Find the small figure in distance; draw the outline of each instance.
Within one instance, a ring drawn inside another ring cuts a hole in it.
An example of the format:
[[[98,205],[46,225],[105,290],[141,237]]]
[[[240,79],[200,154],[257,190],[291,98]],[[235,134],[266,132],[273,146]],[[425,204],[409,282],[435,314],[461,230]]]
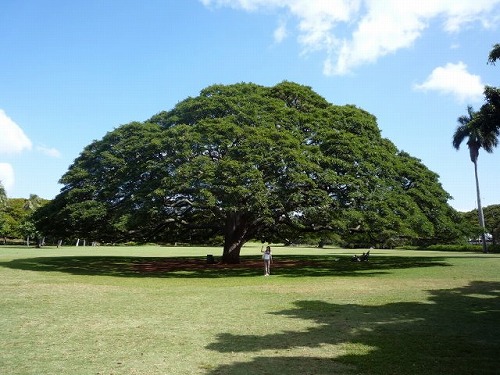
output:
[[[352,262],[359,262],[368,261],[369,259],[370,251],[369,251],[365,253],[363,252],[361,256],[354,255],[351,259]]]
[[[263,248],[261,248],[261,252],[263,252],[263,256],[262,257],[264,261],[264,276],[269,276],[270,274],[270,266],[272,262],[272,254],[270,246],[267,246],[264,252]]]
[[[369,251],[365,253],[364,252],[360,259],[362,261],[368,261],[370,253],[370,251]]]

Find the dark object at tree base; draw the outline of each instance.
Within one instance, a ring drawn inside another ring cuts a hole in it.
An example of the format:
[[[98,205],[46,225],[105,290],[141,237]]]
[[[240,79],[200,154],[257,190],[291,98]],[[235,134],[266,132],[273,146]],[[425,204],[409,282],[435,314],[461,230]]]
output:
[[[206,258],[207,264],[214,264],[216,263],[215,260],[214,256],[212,254],[208,254]]]

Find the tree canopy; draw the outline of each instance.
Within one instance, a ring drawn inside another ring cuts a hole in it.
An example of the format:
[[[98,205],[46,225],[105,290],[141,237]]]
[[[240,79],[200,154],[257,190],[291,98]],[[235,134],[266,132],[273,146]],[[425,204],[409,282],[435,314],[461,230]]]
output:
[[[500,60],[500,44],[496,43],[492,48],[488,57],[488,63],[495,65],[495,63],[499,58]]]
[[[238,262],[241,246],[249,240],[278,241],[294,240],[311,234],[320,239],[334,233],[344,244],[379,246],[419,242],[431,243],[459,238],[458,215],[447,203],[450,197],[440,184],[437,175],[424,166],[421,161],[400,150],[389,140],[382,138],[374,116],[352,105],[340,106],[331,104],[308,87],[290,82],[283,82],[270,88],[250,83],[209,86],[198,95],[181,101],[172,110],[159,113],[144,122],[135,122],[118,127],[86,147],[60,180],[64,186],[56,199],[36,212],[38,229],[53,236],[91,238],[102,241],[180,241],[203,242],[220,240],[224,244],[223,257],[224,262]]]
[[[485,86],[484,94],[485,102],[481,107],[474,117],[472,125],[478,128],[481,128],[484,133],[489,134],[496,139],[495,148],[498,143],[498,138],[500,135],[500,88],[491,86]],[[497,60],[500,59],[500,44],[494,44],[486,62],[494,66]]]

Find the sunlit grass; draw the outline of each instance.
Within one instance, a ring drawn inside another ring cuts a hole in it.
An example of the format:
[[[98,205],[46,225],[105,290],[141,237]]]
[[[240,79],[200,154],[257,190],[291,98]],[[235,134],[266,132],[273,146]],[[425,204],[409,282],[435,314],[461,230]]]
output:
[[[271,277],[262,277],[262,268],[250,266],[260,259],[260,243],[244,247],[241,267],[224,269],[203,264],[206,254],[220,255],[220,249],[207,247],[73,247],[34,249],[0,247],[0,373],[5,374],[378,374],[493,374],[498,372],[497,354],[500,348],[500,256],[489,254],[372,250],[370,262],[354,263],[349,260],[353,252],[347,250],[273,247],[274,261]],[[184,270],[148,267],[157,264],[165,265],[172,258],[198,260],[202,267]]]

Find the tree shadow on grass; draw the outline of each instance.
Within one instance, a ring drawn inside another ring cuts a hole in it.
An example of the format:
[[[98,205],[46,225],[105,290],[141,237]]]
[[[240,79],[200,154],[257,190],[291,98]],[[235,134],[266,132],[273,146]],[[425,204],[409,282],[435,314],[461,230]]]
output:
[[[205,258],[195,257],[166,258],[117,256],[65,256],[63,257],[42,257],[17,259],[7,262],[0,263],[0,266],[15,269],[43,272],[60,272],[78,275],[112,276],[119,277],[187,278],[253,277],[263,274],[262,260],[255,257],[241,257],[241,263],[236,265],[214,264],[208,264]],[[365,276],[386,273],[394,269],[448,266],[444,258],[436,257],[371,257],[370,262],[351,262],[349,257],[344,257],[325,255],[297,256],[292,255],[275,259],[272,268],[273,274],[284,277],[352,276],[360,275]]]
[[[263,336],[222,334],[206,348],[222,353],[242,352],[255,353],[252,361],[232,363],[215,368],[207,375],[238,374],[268,374],[277,373],[293,375],[314,374],[366,374],[379,375],[422,374],[431,375],[454,374],[499,374],[498,352],[500,347],[500,283],[476,281],[467,286],[449,290],[431,290],[428,303],[404,302],[375,306],[353,304],[343,305],[327,303],[320,301],[297,301],[293,309],[272,313],[292,319],[310,320],[316,324],[305,331],[290,330]],[[310,350],[324,347],[332,344],[332,354],[320,357],[311,357],[299,354],[303,348]]]

